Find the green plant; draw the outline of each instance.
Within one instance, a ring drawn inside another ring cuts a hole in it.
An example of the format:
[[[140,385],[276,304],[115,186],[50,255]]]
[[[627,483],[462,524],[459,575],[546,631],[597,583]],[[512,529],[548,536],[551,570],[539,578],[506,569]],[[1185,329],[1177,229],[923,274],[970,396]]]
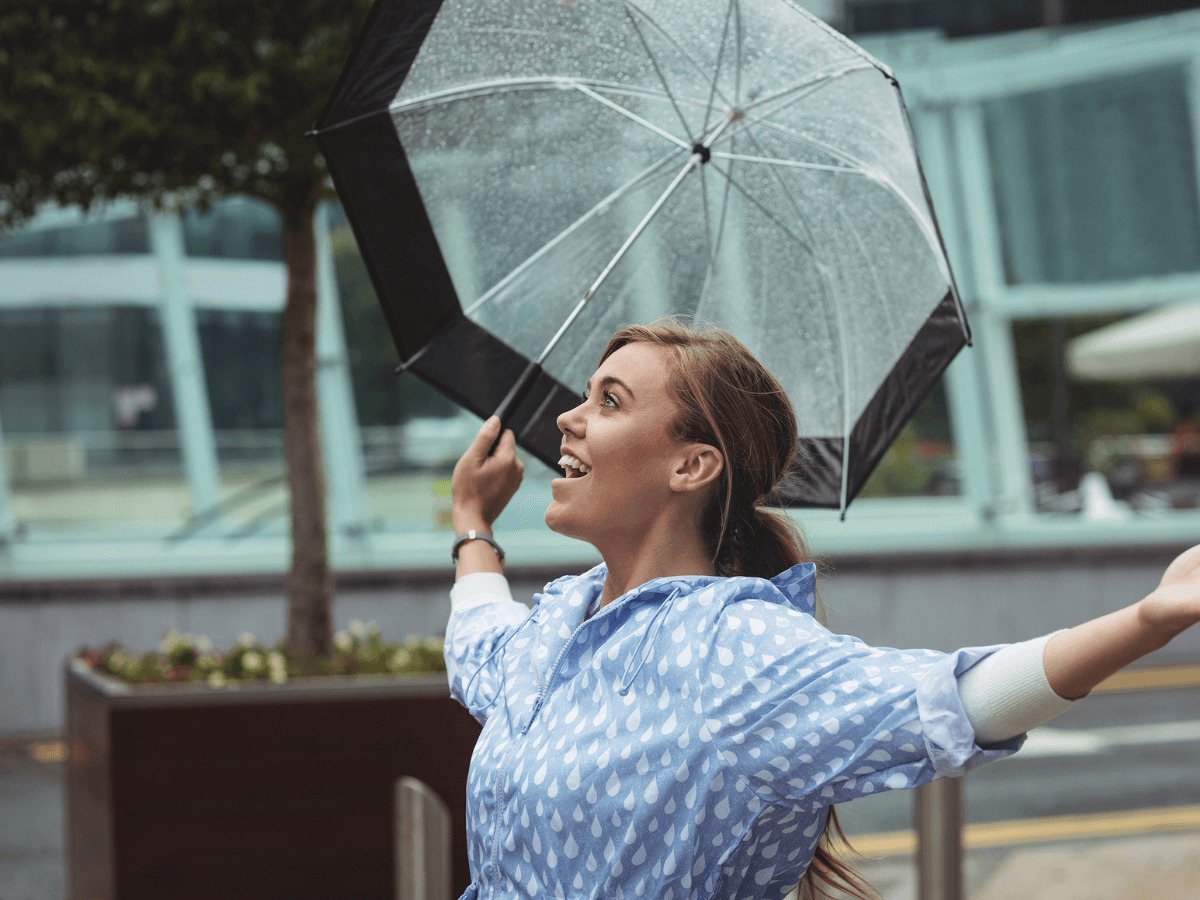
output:
[[[264,682],[283,683],[304,674],[298,661],[292,658],[284,640],[269,648],[249,633],[243,634],[232,648],[218,652],[207,637],[172,630],[164,632],[158,649],[138,656],[119,643],[112,642],[99,649],[83,649],[76,656],[95,670],[134,684],[181,682],[204,683],[217,688],[244,682]],[[332,654],[317,659],[317,674],[326,676],[416,674],[445,671],[441,640],[410,635],[404,642],[386,642],[376,624],[352,620],[347,630],[336,634]]]

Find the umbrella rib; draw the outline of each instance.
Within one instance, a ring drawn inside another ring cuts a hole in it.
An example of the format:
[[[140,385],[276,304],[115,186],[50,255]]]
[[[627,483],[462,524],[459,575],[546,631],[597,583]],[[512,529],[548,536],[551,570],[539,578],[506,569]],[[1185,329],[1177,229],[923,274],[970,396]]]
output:
[[[860,167],[840,166],[806,162],[770,157],[753,156],[715,151],[710,154],[715,158],[795,168],[863,175],[867,175],[866,171]],[[749,134],[748,130],[744,129]]]
[[[518,276],[556,246],[610,205],[625,195],[641,186],[668,163],[679,156],[679,151],[673,150],[668,153],[608,195],[525,260],[465,310],[464,314],[469,316],[482,305],[493,300]]]
[[[741,110],[744,114],[756,110],[771,102],[784,99],[794,92],[809,88],[814,91],[825,87],[839,79],[854,72],[876,68],[870,64],[859,62],[857,63],[847,63],[831,64],[811,74],[801,81],[752,102]],[[810,95],[806,93],[797,98],[788,99],[786,106],[797,100]]]
[[[730,21],[736,0],[730,0],[727,10],[715,65],[710,93],[706,107],[704,123],[700,133],[707,133],[714,100],[716,96],[721,67],[727,42]]]
[[[732,177],[731,173],[723,171],[714,163],[709,162],[713,169],[725,178],[728,184],[733,186],[741,195],[759,209],[759,211],[791,238],[810,256],[820,264],[814,251],[797,235]]]
[[[860,235],[839,205],[835,204],[834,211],[847,225],[866,262],[889,324],[889,333],[896,333],[890,310],[884,301],[885,295],[871,256],[867,253]],[[793,212],[815,244],[816,238],[801,211],[799,204],[777,170],[772,167],[771,171],[788,200]],[[746,134],[760,151],[764,150],[753,131],[747,127]],[[812,166],[824,170],[840,171],[839,167]],[[838,318],[839,329],[844,333],[841,317],[835,312]],[[825,281],[826,291],[832,296],[831,285]],[[757,161],[768,162],[786,162],[763,158]],[[849,374],[848,368],[844,365],[845,375]],[[824,281],[824,272],[818,269]],[[859,169],[857,174],[866,174]],[[845,413],[848,421],[848,408]]]
[[[740,1],[735,6],[734,16],[735,20],[735,47],[736,51],[735,70],[735,89],[734,102],[732,106],[736,107],[741,102],[741,84],[743,49],[743,38],[742,23],[740,13]]]
[[[825,288],[825,295],[829,300],[828,305],[832,310],[837,326],[837,345],[842,364],[843,390],[843,455],[839,503],[843,514],[847,504],[848,481],[849,405],[849,382],[850,373],[849,360],[844,347],[845,326],[840,305],[835,302],[833,289],[824,264],[813,248],[806,244],[729,176],[714,165],[717,171],[724,176],[765,215],[796,241],[812,257],[818,274]],[[811,234],[790,193],[781,181],[781,186],[799,222]]]
[[[580,84],[575,84],[575,88],[582,93],[638,123],[682,148],[691,149],[693,143],[686,143],[633,112],[612,101],[600,94]],[[689,132],[689,141],[691,140]]]
[[[781,131],[799,141],[845,161],[851,167],[844,170],[850,173],[860,174],[879,185],[902,204],[920,229],[945,275],[948,279],[950,275],[943,258],[940,243],[930,224],[925,221],[915,203],[886,175],[879,171],[865,166],[854,157],[822,141],[802,134],[779,124],[755,118],[755,123],[770,128]]]
[[[700,304],[705,300],[716,267],[716,263],[724,233],[724,225],[727,213],[732,179],[726,177],[722,198],[719,216],[716,225],[716,242],[709,240],[710,257],[705,280],[701,293]],[[701,185],[705,188],[704,201],[706,220],[706,231],[709,226],[706,184]],[[702,167],[701,172],[703,182],[704,171]]]
[[[396,101],[389,105],[388,111],[394,114],[405,112],[450,101],[497,93],[530,89],[569,89],[581,84],[628,95],[658,99],[668,99],[662,91],[630,85],[584,78],[560,76],[537,76],[535,77],[503,78],[453,87],[408,99]],[[700,100],[684,100],[699,105]]]
[[[678,116],[690,143],[695,145],[695,140],[684,116],[670,88],[666,78],[660,67],[656,58],[649,45],[630,8],[633,4],[626,0],[624,11],[639,39],[675,111]]]
[[[691,171],[702,164],[700,153],[694,153],[646,214],[635,229],[600,273],[579,302],[551,339],[536,361],[539,366],[543,363],[555,346],[636,240],[643,232],[665,203]]]
[[[669,43],[673,46],[680,55],[697,73],[701,79],[709,84],[726,104],[732,106],[729,101],[720,90],[715,80],[710,78],[703,68],[675,39],[671,34],[667,31],[653,18],[647,13],[629,0],[625,0],[625,6],[636,11]]]
[[[831,71],[832,67],[826,67],[802,81],[748,105],[745,109],[738,109],[736,115],[739,126],[724,136],[727,140],[753,122],[765,122],[764,116],[777,113],[823,89],[845,75],[874,67],[864,64],[857,65],[844,65]],[[764,105],[775,101],[783,101],[773,108],[768,109],[756,116],[751,116],[750,111],[761,109]],[[706,145],[711,147],[716,141],[715,134]]]

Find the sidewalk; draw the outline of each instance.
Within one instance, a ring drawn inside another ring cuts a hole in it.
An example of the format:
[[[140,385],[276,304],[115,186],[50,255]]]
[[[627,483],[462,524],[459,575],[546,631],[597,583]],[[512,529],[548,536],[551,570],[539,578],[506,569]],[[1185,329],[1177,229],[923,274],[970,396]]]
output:
[[[0,743],[0,897],[4,900],[63,900],[66,888],[64,866],[64,763],[51,759],[40,761],[33,756],[29,742],[13,743]],[[35,745],[44,757],[58,749],[58,744]]]
[[[1200,831],[1065,841],[1031,846],[981,849],[966,852],[964,866],[965,896],[971,900],[1196,900],[1200,895]],[[910,857],[900,856],[877,860],[860,860],[855,867],[879,893],[881,900],[917,900],[916,870]]]
[[[1019,847],[1002,847],[967,851],[965,864],[966,896],[972,900],[1172,900],[1196,900],[1200,895],[1200,830],[1116,838],[1074,840]],[[63,762],[56,757],[62,746],[56,743],[0,742],[0,897],[4,900],[65,900]],[[916,872],[908,855],[872,860],[859,860],[856,868],[875,888],[883,900],[917,900]]]

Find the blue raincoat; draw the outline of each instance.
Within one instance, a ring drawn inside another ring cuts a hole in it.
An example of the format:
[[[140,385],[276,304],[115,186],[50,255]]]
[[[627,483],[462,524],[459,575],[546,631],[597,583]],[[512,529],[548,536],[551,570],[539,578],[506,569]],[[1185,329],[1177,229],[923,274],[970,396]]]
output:
[[[1013,752],[1020,741],[990,751],[978,747],[957,691],[956,677],[998,647],[966,649],[949,654],[872,648],[852,637],[833,635],[813,619],[815,570],[802,563],[773,578],[668,577],[649,581],[596,612],[606,573],[604,566],[550,583],[531,609],[515,601],[490,599],[456,608],[448,625],[445,648],[451,691],[484,726],[472,759],[468,783],[469,856],[473,882],[463,898],[782,898],[796,885],[811,860],[830,805],[888,789],[913,787]]]

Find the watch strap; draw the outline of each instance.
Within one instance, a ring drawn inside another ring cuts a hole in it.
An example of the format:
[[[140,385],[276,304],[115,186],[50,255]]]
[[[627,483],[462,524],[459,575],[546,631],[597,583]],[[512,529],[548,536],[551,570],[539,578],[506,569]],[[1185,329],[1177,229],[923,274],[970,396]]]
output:
[[[452,562],[457,563],[460,548],[464,544],[473,540],[481,540],[491,545],[498,558],[499,562],[503,565],[505,558],[505,553],[498,543],[490,536],[473,529],[457,536],[452,547]]]

